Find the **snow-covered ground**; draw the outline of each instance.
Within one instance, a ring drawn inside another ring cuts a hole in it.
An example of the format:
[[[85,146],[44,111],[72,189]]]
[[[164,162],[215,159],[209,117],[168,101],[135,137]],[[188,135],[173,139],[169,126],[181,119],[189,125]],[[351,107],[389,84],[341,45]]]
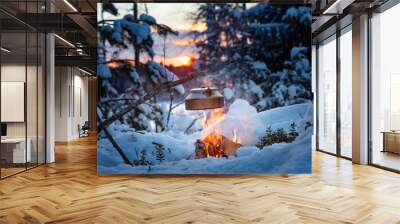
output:
[[[217,174],[278,173],[311,173],[311,144],[313,113],[313,103],[305,103],[282,107],[258,113],[255,108],[249,105],[247,101],[238,99],[232,104],[225,116],[221,120],[202,131],[199,118],[189,134],[184,133],[186,127],[197,117],[201,116],[201,113],[195,112],[186,113],[183,109],[177,109],[171,119],[170,130],[161,133],[137,132],[127,126],[115,124],[109,127],[115,139],[128,157],[130,161],[136,161],[140,159],[142,151],[147,151],[146,159],[154,165],[148,166],[131,166],[124,163],[120,156],[107,139],[100,133],[98,143],[98,173],[105,174],[116,173],[125,174],[129,173],[136,174],[158,173],[163,174]],[[239,139],[243,146],[238,149],[237,156],[232,156],[228,158],[217,158],[191,159],[195,149],[194,142],[217,128],[220,130],[222,134],[228,138],[233,138],[233,130],[236,129]],[[292,122],[296,123],[299,136],[291,143],[281,143],[268,146],[261,150],[254,146],[270,125],[273,130],[280,128],[289,129]],[[157,152],[153,143],[163,144],[165,148],[164,153],[165,159],[161,164],[156,158]]]

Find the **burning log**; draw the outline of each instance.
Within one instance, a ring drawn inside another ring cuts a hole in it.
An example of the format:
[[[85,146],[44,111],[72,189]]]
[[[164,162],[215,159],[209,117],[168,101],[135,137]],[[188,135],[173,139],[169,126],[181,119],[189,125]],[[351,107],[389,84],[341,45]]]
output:
[[[199,139],[198,139],[195,144],[195,158],[197,159],[201,158],[205,158],[206,156],[205,150],[205,146],[204,142]]]
[[[195,144],[195,158],[198,159],[209,157],[214,157],[219,158],[224,157],[226,158],[233,155],[236,156],[236,152],[239,147],[243,146],[238,142],[233,141],[218,133],[212,133],[206,137],[202,140],[198,139]]]

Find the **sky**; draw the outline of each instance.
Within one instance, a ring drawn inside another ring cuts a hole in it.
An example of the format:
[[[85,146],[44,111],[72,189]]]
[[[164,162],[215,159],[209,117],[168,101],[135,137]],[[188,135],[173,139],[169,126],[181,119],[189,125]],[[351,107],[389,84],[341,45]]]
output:
[[[199,5],[198,3],[139,3],[138,8],[140,13],[138,14],[145,13],[145,7],[147,7],[149,15],[153,16],[159,23],[167,25],[174,29],[178,30],[185,29],[191,27],[192,23],[190,18],[190,14],[196,11]],[[119,16],[113,16],[107,13],[104,15],[106,19],[110,19],[121,18],[128,13],[132,13],[133,9],[133,3],[113,3],[119,10]],[[101,10],[98,10],[98,15],[101,19]]]
[[[171,36],[167,37],[166,44],[166,54],[165,63],[176,66],[186,65],[191,63],[186,58],[198,58],[197,50],[193,44],[191,37],[186,36],[188,31],[199,30],[203,30],[206,28],[204,24],[195,24],[192,18],[192,14],[196,12],[199,6],[199,3],[148,3],[146,4],[149,14],[154,17],[155,17],[158,23],[164,24],[179,32],[179,36],[177,37]],[[154,49],[158,55],[163,55],[163,51],[164,43],[162,39],[158,37],[155,37],[155,42]],[[162,56],[158,56],[154,60],[163,61],[165,60]]]
[[[165,41],[166,51],[166,58],[163,57],[164,47],[164,39],[153,33],[154,44],[153,48],[156,54],[155,60],[158,62],[164,62],[168,65],[178,66],[187,65],[198,57],[197,50],[193,44],[192,38],[186,34],[190,31],[197,30],[201,31],[206,28],[204,24],[195,24],[191,17],[197,10],[199,6],[199,3],[139,3],[138,7],[139,15],[146,12],[146,7],[148,11],[148,14],[154,17],[157,21],[157,23],[166,25],[179,32],[179,36],[173,36],[169,35]],[[104,19],[118,19],[129,13],[132,13],[133,9],[133,3],[113,3],[119,9],[119,16],[113,16],[108,13],[103,14]],[[99,21],[102,17],[101,12],[102,12],[100,2],[98,5],[99,8],[98,13]],[[248,3],[249,7],[255,3]]]

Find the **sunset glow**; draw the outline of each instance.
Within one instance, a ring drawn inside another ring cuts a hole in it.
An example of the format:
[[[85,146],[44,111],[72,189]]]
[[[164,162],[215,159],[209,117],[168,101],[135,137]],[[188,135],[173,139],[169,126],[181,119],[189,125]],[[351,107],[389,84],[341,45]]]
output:
[[[179,60],[181,60],[182,64],[186,66],[187,66],[191,65],[192,59],[188,56],[182,56],[184,57],[180,57]]]
[[[180,46],[195,46],[195,40],[191,39],[176,39],[178,40],[173,40],[173,44]]]
[[[184,55],[186,56],[182,56],[166,58],[165,59],[157,56],[153,59],[157,62],[163,65],[164,61],[167,66],[181,67],[179,66],[191,66],[193,63],[194,59],[195,58],[190,56]]]
[[[178,26],[177,28],[178,30],[191,31],[201,31],[199,32],[206,30],[207,28],[206,24],[204,23],[196,23],[192,24],[183,24]]]

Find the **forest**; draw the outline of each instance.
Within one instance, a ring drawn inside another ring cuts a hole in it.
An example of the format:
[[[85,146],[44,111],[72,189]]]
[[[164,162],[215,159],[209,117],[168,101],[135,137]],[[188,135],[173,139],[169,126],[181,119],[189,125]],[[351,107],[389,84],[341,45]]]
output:
[[[98,173],[221,174],[250,173],[311,173],[311,138],[313,131],[313,96],[311,85],[311,10],[309,5],[279,5],[259,3],[182,3],[181,9],[175,3],[102,3],[100,7],[98,18],[98,60],[97,71],[99,79],[100,97],[97,110],[98,120]]]

